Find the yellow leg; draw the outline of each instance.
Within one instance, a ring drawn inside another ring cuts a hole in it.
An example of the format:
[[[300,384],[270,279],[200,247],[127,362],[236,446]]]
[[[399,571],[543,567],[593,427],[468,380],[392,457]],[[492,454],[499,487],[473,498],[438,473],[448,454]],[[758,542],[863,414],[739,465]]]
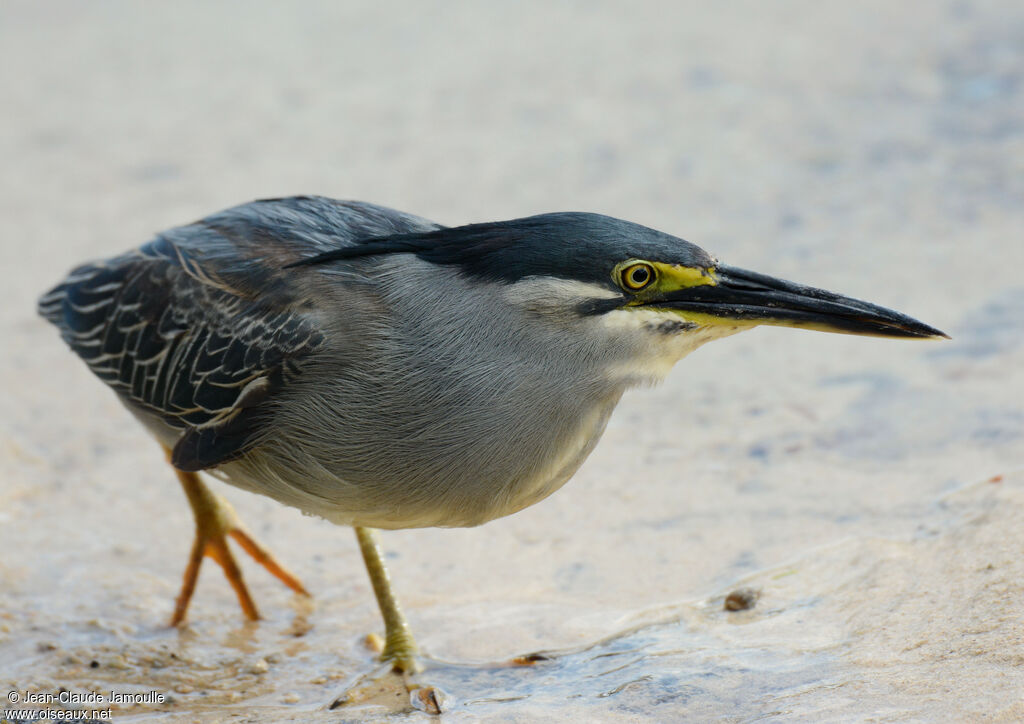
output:
[[[381,656],[382,660],[390,661],[395,671],[402,673],[416,673],[422,668],[417,660],[418,649],[409,627],[393,594],[388,574],[382,558],[375,529],[355,526],[355,531],[369,576],[385,623],[385,645]]]
[[[298,579],[277,562],[270,552],[255,540],[243,527],[232,508],[226,501],[209,490],[196,473],[175,470],[192,509],[196,524],[196,534],[171,622],[173,627],[183,622],[195,587],[203,557],[210,556],[223,568],[225,576],[236,593],[245,616],[251,620],[257,620],[260,616],[244,582],[241,571],[227,544],[227,535],[231,537],[258,562],[295,592],[304,595],[309,595]]]

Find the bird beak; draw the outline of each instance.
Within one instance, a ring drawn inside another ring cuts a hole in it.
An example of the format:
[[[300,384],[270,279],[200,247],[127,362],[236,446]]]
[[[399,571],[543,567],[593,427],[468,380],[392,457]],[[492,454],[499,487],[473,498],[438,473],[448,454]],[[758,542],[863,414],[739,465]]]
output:
[[[755,326],[765,324],[848,334],[913,338],[949,338],[943,332],[901,313],[869,303],[823,290],[796,284],[746,270],[717,265],[710,273],[708,282],[671,291],[649,305],[676,310],[686,319],[704,325]]]

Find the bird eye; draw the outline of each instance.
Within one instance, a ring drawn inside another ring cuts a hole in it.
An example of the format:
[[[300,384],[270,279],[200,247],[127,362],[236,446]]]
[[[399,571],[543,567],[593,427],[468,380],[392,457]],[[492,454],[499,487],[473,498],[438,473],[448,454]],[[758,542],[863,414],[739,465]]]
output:
[[[646,263],[637,263],[629,266],[622,270],[621,275],[622,287],[629,291],[639,291],[651,283],[655,277],[655,272],[652,266]]]

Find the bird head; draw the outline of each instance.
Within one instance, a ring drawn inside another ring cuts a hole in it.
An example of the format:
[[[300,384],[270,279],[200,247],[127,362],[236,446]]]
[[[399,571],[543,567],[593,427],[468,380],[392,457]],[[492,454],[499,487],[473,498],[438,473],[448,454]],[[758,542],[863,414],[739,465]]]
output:
[[[904,338],[946,338],[943,332],[899,312],[846,296],[723,264],[695,244],[659,231],[611,217],[587,213],[554,213],[507,221],[476,224],[369,240],[300,262],[304,264],[390,253],[411,253],[432,264],[455,268],[473,284],[490,284],[511,303],[566,330],[620,347],[634,364],[629,374],[641,378],[660,378],[685,354],[706,342],[763,324],[837,333]]]

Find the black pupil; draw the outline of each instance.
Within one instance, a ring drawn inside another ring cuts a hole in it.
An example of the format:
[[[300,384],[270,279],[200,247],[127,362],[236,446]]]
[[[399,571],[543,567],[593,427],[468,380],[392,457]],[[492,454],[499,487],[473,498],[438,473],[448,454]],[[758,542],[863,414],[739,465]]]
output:
[[[638,286],[646,283],[649,278],[649,270],[645,267],[638,267],[630,272],[630,280],[633,285]]]

